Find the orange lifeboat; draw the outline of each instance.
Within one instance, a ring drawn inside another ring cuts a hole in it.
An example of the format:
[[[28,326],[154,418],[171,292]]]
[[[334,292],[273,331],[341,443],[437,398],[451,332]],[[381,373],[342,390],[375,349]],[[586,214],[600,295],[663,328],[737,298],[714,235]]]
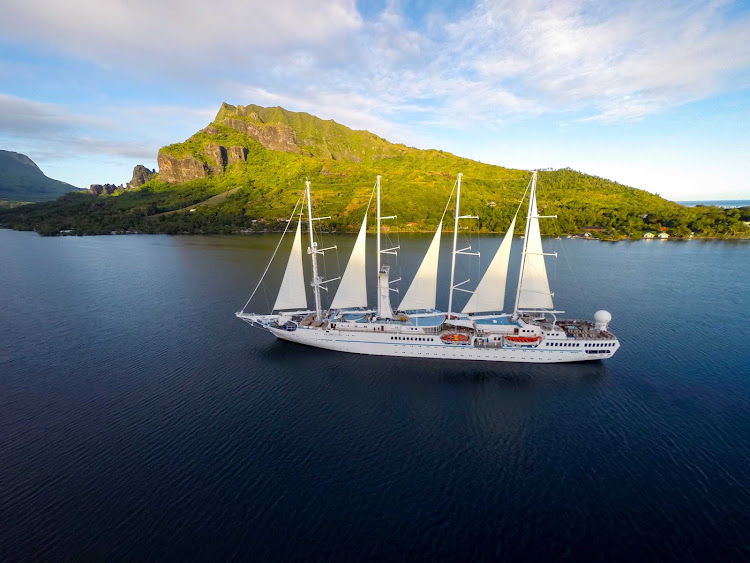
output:
[[[468,342],[469,339],[467,335],[459,333],[447,333],[440,337],[442,341],[449,342]]]
[[[516,336],[506,336],[505,339],[510,342],[521,344],[531,344],[539,342],[542,338],[538,336],[534,337]]]

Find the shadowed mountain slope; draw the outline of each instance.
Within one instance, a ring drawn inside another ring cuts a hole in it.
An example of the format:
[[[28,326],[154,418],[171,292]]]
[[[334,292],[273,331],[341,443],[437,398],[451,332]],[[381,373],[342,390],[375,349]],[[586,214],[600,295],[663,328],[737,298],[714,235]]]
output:
[[[10,151],[0,150],[0,199],[15,201],[36,202],[55,199],[64,194],[76,190],[75,186],[47,177],[28,156]]]

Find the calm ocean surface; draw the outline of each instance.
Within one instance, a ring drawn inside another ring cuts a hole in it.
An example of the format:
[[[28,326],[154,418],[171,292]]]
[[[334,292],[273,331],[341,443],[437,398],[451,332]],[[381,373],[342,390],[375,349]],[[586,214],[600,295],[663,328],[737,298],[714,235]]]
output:
[[[696,201],[684,201],[676,202],[686,206],[691,207],[698,205],[711,205],[728,208],[735,207],[741,207],[750,206],[750,200],[700,200]]]
[[[600,363],[536,366],[395,359],[339,354],[281,342],[234,319],[276,244],[276,236],[218,237],[121,236],[43,238],[0,229],[0,559],[121,559],[385,560],[446,559],[749,560],[750,549],[750,241],[639,241],[614,244],[581,240],[545,241],[561,256],[548,266],[557,304],[572,316],[591,317],[596,309],[607,308],[623,347],[613,359]],[[401,237],[404,279],[411,279],[429,237]],[[483,237],[477,244],[489,256],[500,239]],[[476,264],[467,261],[456,275],[476,279]],[[341,236],[343,266],[354,238]],[[447,284],[446,260],[441,269],[443,295]]]

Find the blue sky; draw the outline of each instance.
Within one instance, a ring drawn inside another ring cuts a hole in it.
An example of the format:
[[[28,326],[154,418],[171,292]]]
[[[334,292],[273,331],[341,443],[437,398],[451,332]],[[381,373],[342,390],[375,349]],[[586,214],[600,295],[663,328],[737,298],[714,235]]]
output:
[[[427,1],[277,0],[273,2],[225,0],[219,4],[202,1],[90,0],[5,0],[0,25],[0,148],[27,153],[50,176],[78,185],[128,181],[135,163],[155,167],[158,147],[185,139],[211,121],[221,103],[273,105],[307,112],[420,148],[437,148],[493,164],[522,168],[571,167],[679,200],[750,198],[750,4],[746,2],[527,0],[480,2]]]

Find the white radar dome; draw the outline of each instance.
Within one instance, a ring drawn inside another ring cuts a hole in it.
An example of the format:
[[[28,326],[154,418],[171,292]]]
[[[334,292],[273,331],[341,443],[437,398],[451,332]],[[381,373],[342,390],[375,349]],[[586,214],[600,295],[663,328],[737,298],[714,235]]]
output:
[[[612,319],[612,315],[608,311],[604,310],[599,310],[594,314],[595,328],[599,330],[607,330],[608,324]]]

